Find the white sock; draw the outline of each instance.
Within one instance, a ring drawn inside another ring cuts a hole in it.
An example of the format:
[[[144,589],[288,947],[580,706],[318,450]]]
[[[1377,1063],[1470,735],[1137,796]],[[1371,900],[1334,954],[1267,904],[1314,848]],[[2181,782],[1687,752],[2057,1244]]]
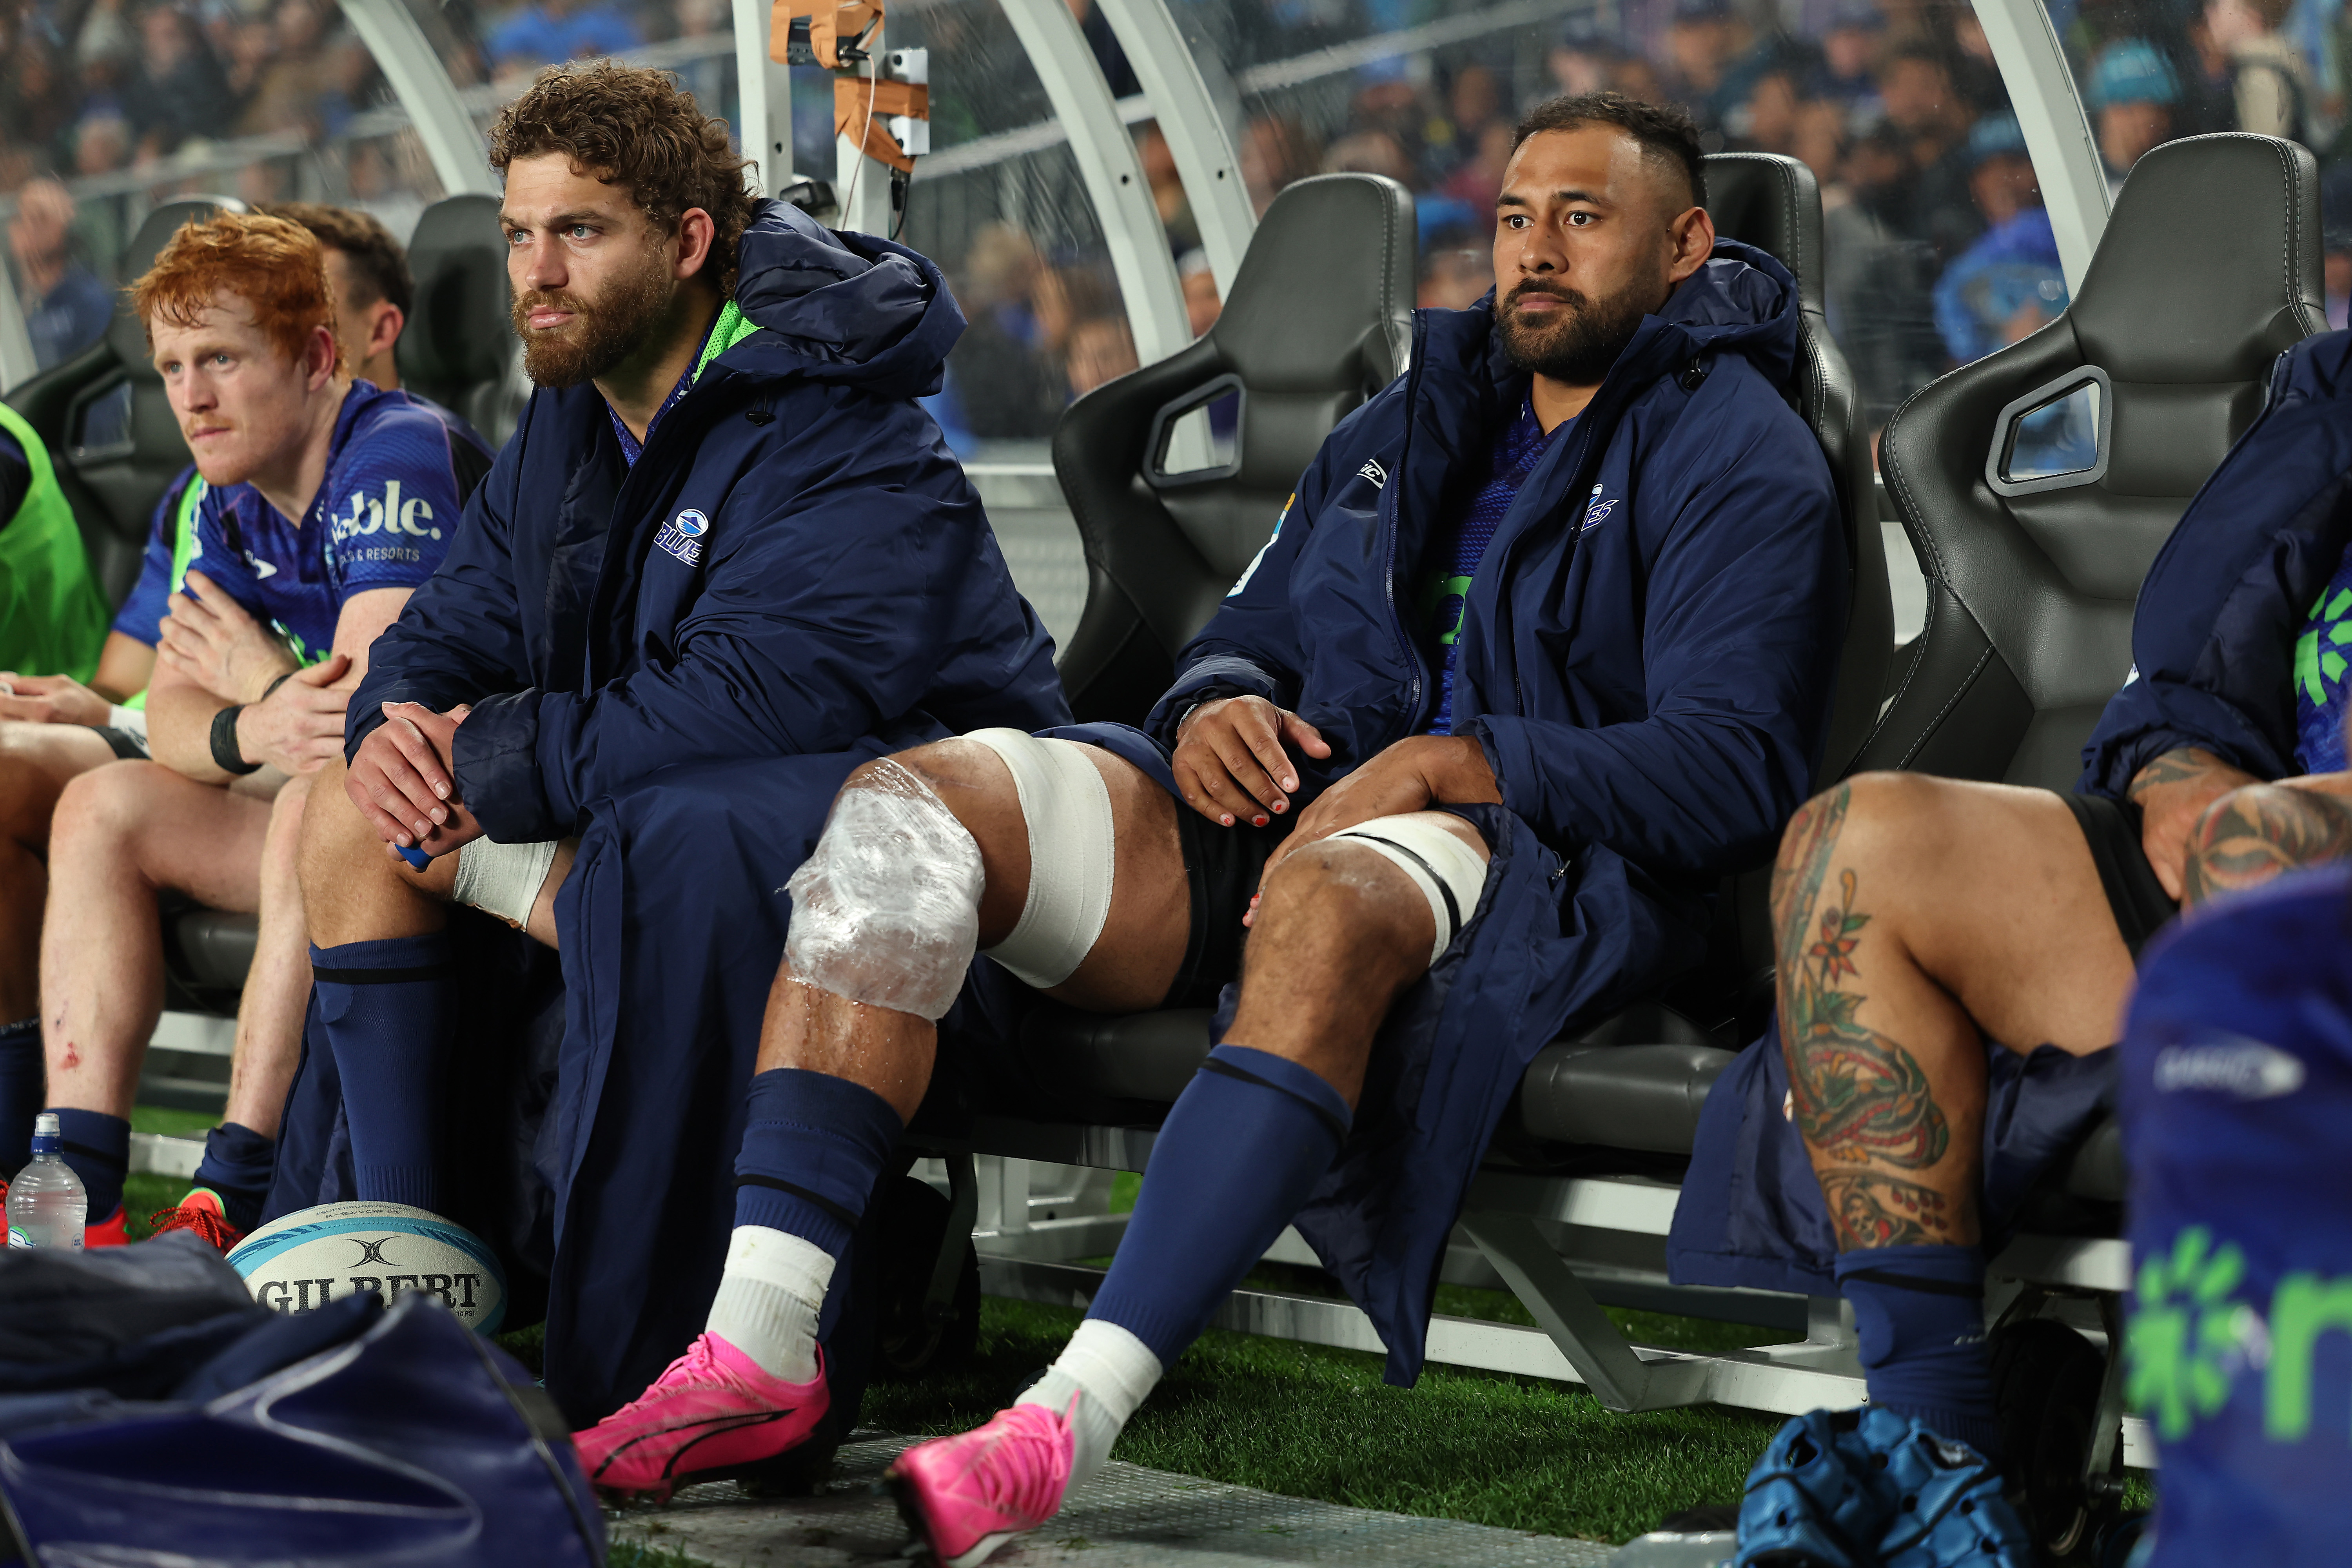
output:
[[[1074,1437],[1073,1468],[1066,1497],[1098,1473],[1121,1429],[1163,1374],[1162,1363],[1130,1331],[1103,1320],[1084,1321],[1060,1356],[1039,1382],[1019,1396],[1016,1404],[1043,1405],[1069,1417]]]
[[[803,1237],[765,1226],[740,1226],[734,1229],[720,1284],[705,1327],[750,1356],[767,1373],[788,1383],[807,1384],[817,1375],[815,1328],[835,1264],[833,1257]]]

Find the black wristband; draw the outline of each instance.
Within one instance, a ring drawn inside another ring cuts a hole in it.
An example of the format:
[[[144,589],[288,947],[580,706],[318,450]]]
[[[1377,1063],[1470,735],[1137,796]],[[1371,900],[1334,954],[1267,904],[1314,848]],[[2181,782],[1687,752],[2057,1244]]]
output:
[[[259,701],[265,701],[294,675],[296,671],[288,671],[274,679],[265,689]]]
[[[245,761],[236,733],[236,719],[243,710],[242,704],[221,709],[215,715],[210,730],[210,748],[215,763],[228,773],[241,776],[257,771],[261,763]]]

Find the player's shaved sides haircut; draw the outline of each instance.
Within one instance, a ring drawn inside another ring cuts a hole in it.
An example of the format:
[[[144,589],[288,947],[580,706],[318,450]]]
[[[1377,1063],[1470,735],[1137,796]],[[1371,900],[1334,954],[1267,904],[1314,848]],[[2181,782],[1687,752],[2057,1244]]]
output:
[[[361,309],[386,300],[407,316],[413,311],[414,281],[404,247],[373,215],[353,209],[308,202],[285,202],[260,205],[257,211],[292,221],[310,231],[322,245],[345,256],[353,297],[346,303]]]
[[[321,244],[306,227],[287,219],[258,213],[220,214],[208,221],[184,225],[160,252],[151,268],[131,286],[131,306],[146,324],[151,349],[153,323],[158,318],[177,327],[193,327],[224,289],[246,300],[265,337],[292,363],[299,363],[316,330],[324,327],[332,342],[336,324],[331,285]],[[339,374],[344,367],[339,345],[334,368]]]
[[[696,100],[667,72],[604,61],[548,68],[502,111],[489,133],[490,165],[503,175],[516,159],[562,153],[583,174],[625,189],[659,231],[673,234],[685,211],[698,207],[711,215],[716,229],[710,263],[723,296],[733,294],[740,238],[757,204],[744,179],[751,162],[735,153],[725,121],[703,114]]]
[[[1685,183],[1689,199],[1674,211],[1706,205],[1703,152],[1695,122],[1681,106],[1651,104],[1612,90],[1551,99],[1529,110],[1515,127],[1513,152],[1532,136],[1545,132],[1575,130],[1596,124],[1612,126],[1635,140],[1648,161]]]

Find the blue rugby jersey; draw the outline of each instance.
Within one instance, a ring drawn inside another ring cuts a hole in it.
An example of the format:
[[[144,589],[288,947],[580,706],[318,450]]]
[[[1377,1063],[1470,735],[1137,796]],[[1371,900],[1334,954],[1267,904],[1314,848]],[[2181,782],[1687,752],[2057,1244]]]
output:
[[[1491,446],[1483,479],[1470,493],[1445,537],[1450,541],[1450,555],[1428,575],[1420,596],[1421,620],[1438,679],[1438,701],[1427,733],[1451,734],[1457,636],[1470,585],[1498,525],[1552,441],[1574,426],[1572,417],[1547,435],[1533,413],[1531,401],[1524,399],[1517,418],[1497,433]]]
[[[257,619],[272,627],[306,663],[326,657],[343,605],[357,593],[385,587],[415,587],[431,576],[446,552],[463,514],[457,436],[437,414],[415,398],[355,381],[337,418],[325,477],[300,527],[284,518],[248,483],[208,491],[197,511],[195,566]]]
[[[2295,646],[2292,663],[2297,730],[2296,760],[2305,773],[2343,772],[2347,767],[2346,722],[2347,689],[2352,689],[2352,547],[2347,547],[2331,579],[2312,607]]]

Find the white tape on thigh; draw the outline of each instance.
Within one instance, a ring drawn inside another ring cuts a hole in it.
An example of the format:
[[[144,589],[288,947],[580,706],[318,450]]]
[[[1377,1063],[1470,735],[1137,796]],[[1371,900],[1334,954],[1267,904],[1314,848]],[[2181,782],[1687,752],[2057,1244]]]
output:
[[[986,953],[1029,985],[1046,989],[1066,981],[1090,952],[1107,921],[1115,880],[1115,826],[1108,788],[1100,773],[1077,743],[1040,738],[1009,728],[977,731],[964,738],[985,744],[1004,761],[1013,774],[1028,835],[1031,879],[1022,914],[1009,936]]]
[[[973,955],[983,874],[978,846],[968,830],[921,778],[887,759],[850,783],[837,797],[814,851],[785,885],[793,900],[784,954],[797,979],[850,999],[938,1020],[952,1006]]]
[[[1412,814],[1374,819],[1334,834],[1332,838],[1359,841],[1389,859],[1411,877],[1428,900],[1436,931],[1429,962],[1433,965],[1475,912],[1487,871],[1487,861],[1437,819],[1444,814]]]
[[[454,901],[488,911],[516,925],[524,926],[550,870],[557,847],[557,840],[507,845],[481,837],[460,847],[452,893]]]

